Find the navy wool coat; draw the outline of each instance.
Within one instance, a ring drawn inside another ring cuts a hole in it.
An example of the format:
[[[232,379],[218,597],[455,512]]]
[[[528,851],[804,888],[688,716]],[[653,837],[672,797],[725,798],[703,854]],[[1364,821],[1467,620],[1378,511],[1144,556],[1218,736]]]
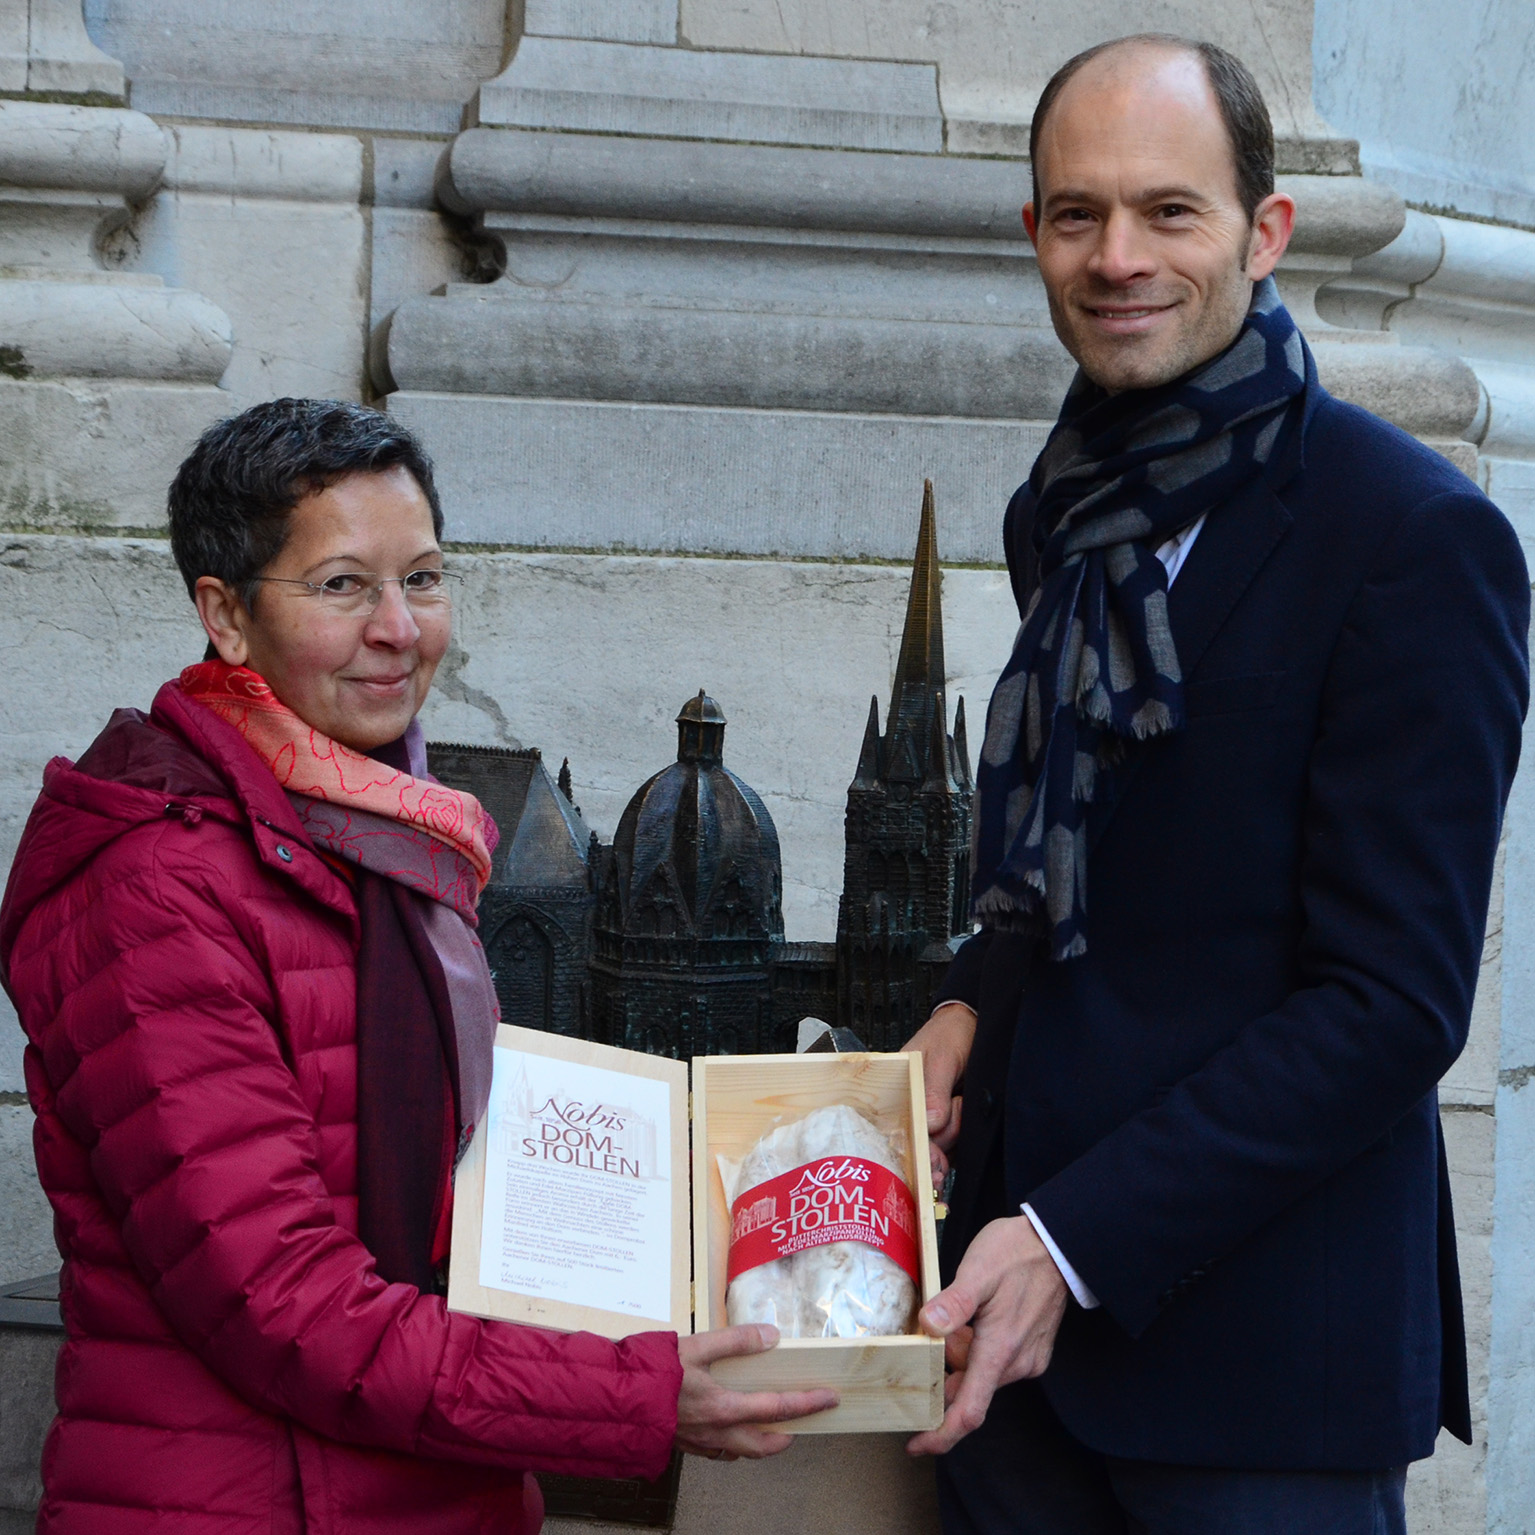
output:
[[[1176,1464],[1277,1469],[1383,1468],[1431,1454],[1439,1426],[1470,1437],[1461,1299],[1435,1084],[1465,1045],[1504,805],[1516,766],[1528,693],[1529,580],[1516,536],[1499,510],[1444,459],[1385,423],[1321,393],[1284,469],[1212,510],[1169,595],[1170,619],[1185,680],[1186,727],[1133,748],[1090,806],[1086,956],[1057,964],[1021,937],[982,931],[959,949],[941,993],[978,1008],[944,1252],[949,1274],[978,1226],[1029,1201],[1102,1308],[1069,1307],[1042,1387],[1069,1432],[1100,1453]],[[1008,562],[1021,612],[1035,580],[1030,529],[1015,497],[1006,525]]]

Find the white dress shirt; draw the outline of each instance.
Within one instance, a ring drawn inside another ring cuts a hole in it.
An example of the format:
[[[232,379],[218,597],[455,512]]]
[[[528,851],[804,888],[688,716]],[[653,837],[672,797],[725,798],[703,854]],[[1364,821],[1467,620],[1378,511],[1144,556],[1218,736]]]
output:
[[[1055,1242],[1041,1220],[1029,1204],[1024,1203],[1021,1209],[1051,1256],[1076,1301],[1085,1309],[1096,1309],[1100,1303]],[[1168,588],[1173,584],[1204,524],[1206,517],[1202,517],[1162,544],[1156,551],[1166,570]]]

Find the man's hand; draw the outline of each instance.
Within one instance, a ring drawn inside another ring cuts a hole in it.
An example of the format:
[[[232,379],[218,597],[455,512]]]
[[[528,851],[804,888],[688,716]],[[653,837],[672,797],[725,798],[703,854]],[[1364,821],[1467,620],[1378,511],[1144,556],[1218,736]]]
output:
[[[1048,1365],[1069,1293],[1064,1279],[1026,1216],[994,1220],[982,1229],[965,1254],[953,1283],[922,1308],[918,1323],[928,1334],[946,1339],[946,1356],[951,1372],[946,1382],[947,1411],[940,1428],[914,1436],[906,1446],[912,1454],[943,1454],[983,1422],[995,1391],[1002,1385],[1042,1374]]]
[[[746,1325],[679,1338],[679,1353],[684,1371],[678,1406],[677,1448],[713,1459],[762,1458],[780,1453],[792,1444],[792,1437],[760,1426],[805,1416],[837,1406],[839,1398],[834,1391],[823,1389],[795,1392],[740,1393],[724,1387],[712,1377],[707,1366],[717,1359],[765,1352],[779,1342],[778,1329],[767,1325]]]
[[[902,1049],[923,1055],[927,1124],[930,1141],[930,1158],[935,1189],[941,1186],[949,1166],[947,1154],[958,1139],[962,1101],[955,1090],[968,1061],[976,1028],[976,1013],[961,1002],[941,1005]]]

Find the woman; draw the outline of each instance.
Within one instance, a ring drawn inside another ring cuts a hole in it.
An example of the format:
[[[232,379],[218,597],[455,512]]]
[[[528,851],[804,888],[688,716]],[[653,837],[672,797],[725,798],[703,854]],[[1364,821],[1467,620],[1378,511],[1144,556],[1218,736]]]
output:
[[[431,465],[410,435],[383,415],[335,402],[279,400],[210,428],[178,473],[170,495],[171,547],[210,641],[209,658],[160,690],[149,716],[120,709],[77,764],[55,758],[22,840],[0,915],[0,964],[24,1025],[39,1174],[56,1211],[65,1327],[38,1529],[48,1535],[136,1532],[534,1532],[542,1517],[533,1471],[654,1478],[677,1446],[713,1456],[774,1454],[790,1441],[755,1425],[831,1406],[829,1392],[740,1396],[714,1384],[707,1361],[772,1346],[772,1331],[742,1328],[694,1339],[650,1332],[619,1343],[449,1315],[441,1295],[454,1163],[487,1101],[496,1004],[472,920],[496,832],[474,799],[429,782],[417,716],[451,637]]]

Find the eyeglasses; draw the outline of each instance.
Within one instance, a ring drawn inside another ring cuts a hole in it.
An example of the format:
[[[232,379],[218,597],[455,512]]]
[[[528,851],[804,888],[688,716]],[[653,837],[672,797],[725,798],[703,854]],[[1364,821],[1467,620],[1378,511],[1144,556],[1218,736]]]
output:
[[[317,583],[293,578],[255,577],[253,581],[292,585],[304,588],[310,595],[319,599],[324,611],[341,616],[358,616],[376,611],[382,599],[384,586],[398,583],[407,602],[413,608],[428,609],[446,604],[450,599],[450,583],[458,579],[452,572],[424,567],[397,578],[384,578],[369,572],[343,572]]]

